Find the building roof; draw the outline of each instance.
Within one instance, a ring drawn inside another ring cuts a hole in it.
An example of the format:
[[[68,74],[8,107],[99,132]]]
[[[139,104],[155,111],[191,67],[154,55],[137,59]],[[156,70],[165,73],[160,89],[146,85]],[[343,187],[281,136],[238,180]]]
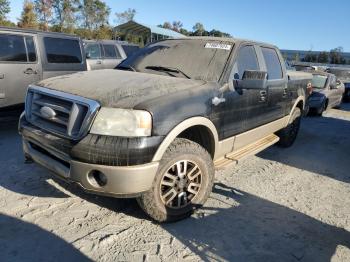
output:
[[[151,33],[158,34],[174,38],[178,38],[185,37],[185,35],[179,33],[169,29],[162,28],[157,26],[149,25],[133,21],[129,21],[129,22],[119,25],[114,28],[114,30],[119,31],[131,31],[136,34]]]

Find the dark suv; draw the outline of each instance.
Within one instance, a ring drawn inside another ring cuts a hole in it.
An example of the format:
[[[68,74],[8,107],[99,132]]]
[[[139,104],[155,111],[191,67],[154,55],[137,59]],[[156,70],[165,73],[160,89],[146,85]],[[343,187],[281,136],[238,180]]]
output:
[[[86,66],[85,57],[82,43],[79,37],[75,36],[58,33],[53,33],[24,29],[0,27],[0,108],[8,107],[24,103],[24,99],[26,91],[28,85],[50,77],[67,74],[79,71],[86,71]]]

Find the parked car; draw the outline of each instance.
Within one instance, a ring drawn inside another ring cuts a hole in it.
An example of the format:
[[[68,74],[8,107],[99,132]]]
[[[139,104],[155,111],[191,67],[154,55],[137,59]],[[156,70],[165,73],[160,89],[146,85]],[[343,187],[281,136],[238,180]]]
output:
[[[109,69],[113,69],[122,61],[127,57],[134,53],[140,48],[136,45],[128,43],[123,41],[105,40],[98,41],[92,40],[84,40],[84,44],[88,66],[88,70]]]
[[[313,78],[312,81],[312,86],[313,90],[307,101],[307,106],[310,110],[317,112],[320,116],[326,110],[335,107],[339,107],[342,101],[344,90],[344,85],[341,81],[337,80],[336,76],[332,74],[320,71],[312,71]]]
[[[19,104],[23,104],[26,91],[28,85],[47,78],[79,71],[86,71],[83,46],[79,37],[75,36],[58,33],[53,33],[24,29],[0,27],[0,108],[11,107]]]
[[[345,90],[343,97],[343,101],[345,102],[349,102],[350,100],[350,68],[332,67],[327,69],[327,72],[334,74],[337,78],[339,80],[344,84]]]
[[[151,44],[125,60],[118,66],[118,70],[99,70],[45,80],[36,85],[31,85],[28,91],[25,112],[20,119],[19,130],[22,135],[24,153],[28,161],[34,161],[50,170],[62,178],[76,183],[89,192],[117,197],[136,197],[140,206],[149,216],[158,221],[174,221],[189,216],[194,209],[200,207],[207,199],[212,189],[214,178],[214,169],[229,166],[276,143],[284,147],[292,146],[299,129],[301,116],[306,100],[306,88],[313,75],[303,72],[287,72],[280,51],[273,45],[237,39],[208,37],[189,38],[166,40]]]

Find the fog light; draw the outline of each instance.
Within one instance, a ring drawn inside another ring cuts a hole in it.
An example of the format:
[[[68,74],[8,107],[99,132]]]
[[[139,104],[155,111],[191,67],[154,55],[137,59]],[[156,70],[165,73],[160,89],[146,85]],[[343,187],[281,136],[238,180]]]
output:
[[[101,172],[97,170],[91,170],[88,175],[88,179],[91,184],[96,187],[102,187],[106,185],[107,183],[107,177]]]

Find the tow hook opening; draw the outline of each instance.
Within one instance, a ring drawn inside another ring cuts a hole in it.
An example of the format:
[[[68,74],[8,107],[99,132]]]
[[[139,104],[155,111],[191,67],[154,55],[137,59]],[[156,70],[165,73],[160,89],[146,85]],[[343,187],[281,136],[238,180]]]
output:
[[[102,187],[106,185],[107,183],[107,179],[106,175],[101,172],[97,170],[93,170],[88,173],[88,179],[91,184],[96,187]]]

